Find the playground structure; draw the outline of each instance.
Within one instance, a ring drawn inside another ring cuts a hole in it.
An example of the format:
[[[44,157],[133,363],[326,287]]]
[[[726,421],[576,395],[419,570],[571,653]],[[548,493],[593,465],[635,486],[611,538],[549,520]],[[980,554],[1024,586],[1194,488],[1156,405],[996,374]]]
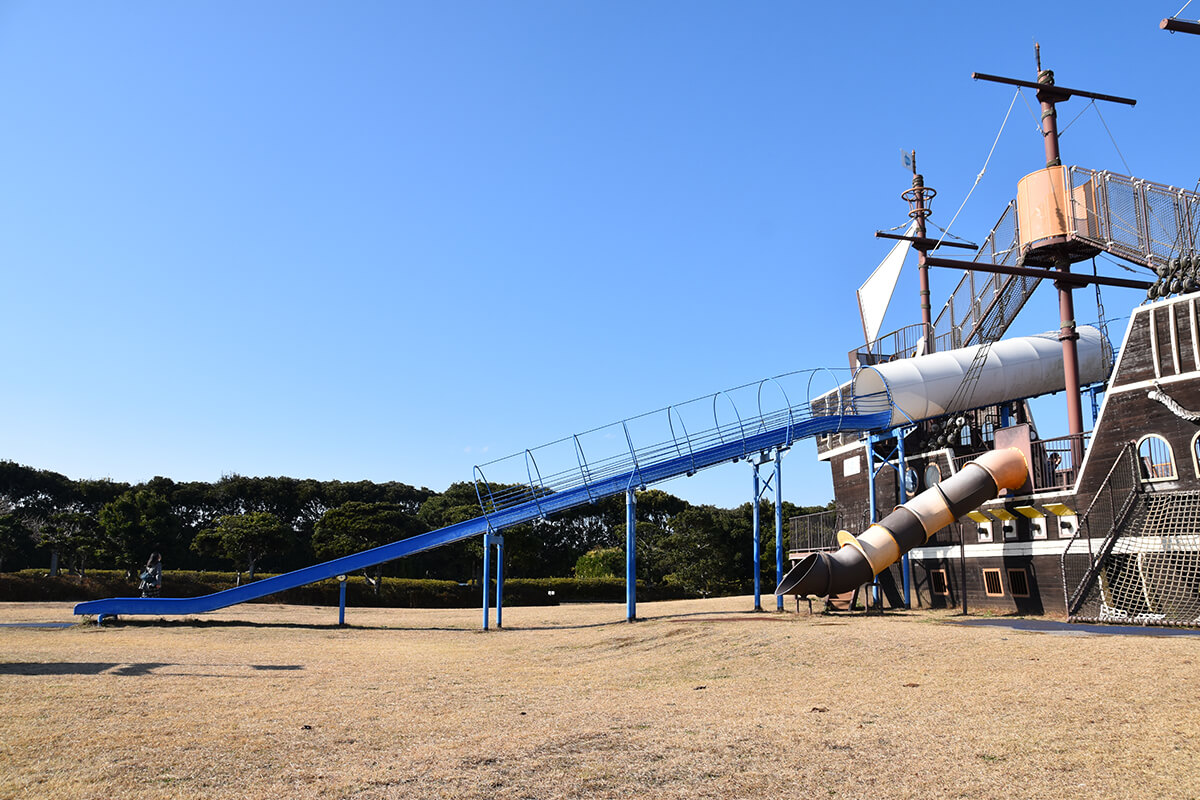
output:
[[[830,369],[788,373],[721,392],[583,433],[474,468],[481,514],[476,518],[358,553],[200,597],[182,598],[111,598],[80,603],[74,608],[75,615],[95,615],[98,622],[115,615],[180,615],[204,613],[367,568],[472,537],[484,536],[485,549],[483,628],[489,627],[491,548],[497,551],[496,595],[497,625],[502,624],[503,530],[609,496],[625,493],[627,501],[627,619],[636,619],[636,590],[633,549],[635,490],[724,463],[745,460],[754,465],[757,496],[759,465],[775,460],[777,566],[782,574],[782,512],[778,486],[781,454],[801,439],[845,431],[867,431],[881,428],[893,414],[886,391],[850,396],[820,404],[818,414],[809,400],[815,387],[838,376]],[[759,520],[755,514],[756,565]],[[790,397],[803,394],[806,400],[796,403]],[[756,606],[760,606],[756,571]],[[500,484],[496,477],[517,481]],[[342,591],[342,619],[346,594]]]
[[[930,537],[982,503],[995,498],[1002,490],[1019,488],[1026,482],[1029,471],[1024,454],[1014,448],[1003,450],[993,450],[966,464],[962,470],[940,484],[931,487],[897,509],[856,538],[844,531],[838,533],[840,548],[832,554],[820,552],[807,555],[780,581],[775,593],[823,597],[844,593],[870,582],[914,548],[926,542]]]

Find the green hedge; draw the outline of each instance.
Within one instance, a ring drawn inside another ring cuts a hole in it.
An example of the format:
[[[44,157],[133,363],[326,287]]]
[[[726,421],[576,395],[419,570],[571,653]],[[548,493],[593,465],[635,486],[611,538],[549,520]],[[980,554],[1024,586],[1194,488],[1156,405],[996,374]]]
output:
[[[26,570],[16,573],[0,573],[0,601],[54,601],[75,602],[121,596],[137,596],[136,582],[127,581],[121,571],[98,570],[89,572],[84,580],[65,573],[52,578],[43,570]],[[357,607],[459,608],[478,606],[481,602],[481,587],[477,584],[461,584],[451,581],[419,579],[385,578],[378,595],[362,576],[351,576],[347,586],[347,605]],[[538,579],[507,579],[504,584],[504,604],[514,606],[552,605],[574,602],[621,602],[625,600],[625,581],[619,578],[542,578]],[[190,597],[208,594],[233,587],[236,581],[235,573],[182,571],[165,572],[162,593],[164,597]],[[322,606],[337,606],[339,602],[339,582],[331,579],[267,596],[256,602]],[[692,596],[676,588],[638,584],[638,599],[645,601],[688,598]]]

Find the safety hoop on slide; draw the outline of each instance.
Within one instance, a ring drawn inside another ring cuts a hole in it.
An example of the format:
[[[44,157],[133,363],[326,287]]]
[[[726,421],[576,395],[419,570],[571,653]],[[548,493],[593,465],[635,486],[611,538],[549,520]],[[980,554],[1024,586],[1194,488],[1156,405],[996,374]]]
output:
[[[541,474],[535,459],[529,449],[525,449],[525,461],[531,494],[539,511],[539,516],[545,518],[545,513],[540,503],[540,498],[537,489],[539,486],[544,494],[546,492]],[[537,487],[534,486],[533,477],[533,473],[537,473]],[[533,469],[530,471],[531,463]]]
[[[725,437],[721,427],[717,413],[717,401],[719,397],[724,396],[726,397],[734,411],[738,421],[738,429],[741,437],[742,449],[742,458],[747,457],[745,426],[736,405],[728,394],[723,390],[713,394],[713,407],[714,425],[719,438],[722,444],[726,443]]]
[[[883,387],[887,410],[898,410],[910,423],[915,424],[915,420],[902,408],[895,406],[892,397],[889,385],[881,372],[873,365],[866,365],[861,367],[853,373],[851,380],[851,387],[853,391],[854,379],[861,371],[870,370],[876,372]],[[858,397],[854,394],[853,398],[856,408]]]
[[[672,418],[672,411],[678,419],[688,447],[688,455],[691,463],[691,467],[687,474],[688,478],[692,476],[697,472],[692,444],[682,417],[676,408],[672,405],[667,408],[668,423],[676,449],[678,455],[682,456],[683,454],[676,435]]]
[[[634,469],[631,473],[626,489],[628,491],[635,485],[634,478],[636,477],[638,486],[645,489],[645,484],[641,477],[640,467],[635,450],[633,446],[631,437],[628,430],[627,423],[624,419],[622,425],[634,465]]]
[[[766,430],[765,416],[762,405],[762,387],[768,382],[774,383],[780,390],[783,395],[788,412],[788,421],[787,434],[785,440],[785,446],[791,447],[792,441],[792,433],[794,426],[794,419],[793,408],[788,395],[781,383],[775,378],[768,378],[759,382],[757,393],[757,400],[759,419],[759,433]]]
[[[491,530],[490,515],[487,504],[485,505],[480,492],[480,482],[482,482],[486,490],[490,507],[493,512],[496,510],[496,505],[490,485],[485,476],[480,466],[476,465],[473,469],[474,483],[478,501],[483,515]]]
[[[590,487],[591,480],[586,458],[581,445],[578,434],[574,434],[573,438],[582,481],[584,487],[587,491],[589,502],[595,502],[595,498],[592,493]]]
[[[841,385],[838,381],[836,375],[830,368],[822,367],[810,371],[806,391],[810,413],[812,413],[812,396],[811,394],[812,382],[818,372],[824,372],[829,374],[833,378],[834,388],[837,398],[837,413],[836,415],[839,419],[837,431],[840,431],[842,422],[841,421],[844,416],[844,402],[841,390]]]

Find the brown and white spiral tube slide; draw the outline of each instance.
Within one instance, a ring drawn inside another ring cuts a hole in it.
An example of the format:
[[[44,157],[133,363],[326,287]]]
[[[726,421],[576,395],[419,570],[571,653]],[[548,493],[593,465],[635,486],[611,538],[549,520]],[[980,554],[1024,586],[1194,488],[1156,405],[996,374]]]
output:
[[[920,494],[856,537],[843,531],[838,534],[839,549],[831,553],[820,552],[808,555],[785,575],[775,590],[776,595],[826,596],[850,591],[870,581],[911,549],[922,544],[936,532],[1006,489],[1018,489],[1025,481],[1029,470],[1024,456],[1016,447],[986,453],[965,465],[959,472]]]

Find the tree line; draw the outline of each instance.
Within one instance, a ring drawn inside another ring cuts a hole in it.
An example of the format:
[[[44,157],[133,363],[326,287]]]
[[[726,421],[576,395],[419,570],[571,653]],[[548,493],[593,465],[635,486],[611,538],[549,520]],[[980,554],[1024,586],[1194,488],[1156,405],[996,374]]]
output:
[[[0,571],[34,567],[70,571],[83,578],[89,569],[121,569],[133,578],[152,551],[161,553],[167,569],[234,569],[252,581],[257,571],[284,572],[478,517],[481,513],[473,483],[454,483],[442,493],[397,482],[378,483],[229,475],[215,482],[177,482],[160,476],[139,485],[106,480],[73,480],[51,471],[0,460]],[[659,489],[638,493],[637,561],[639,581],[675,585],[702,596],[743,592],[752,580],[752,505],[731,509],[692,504]],[[625,497],[615,496],[505,530],[505,575],[525,578],[624,575]],[[481,576],[482,540],[477,537],[373,567],[367,578],[377,585],[387,576],[467,581]],[[763,504],[763,580],[774,578],[774,511]],[[785,517],[820,510],[784,503]]]

